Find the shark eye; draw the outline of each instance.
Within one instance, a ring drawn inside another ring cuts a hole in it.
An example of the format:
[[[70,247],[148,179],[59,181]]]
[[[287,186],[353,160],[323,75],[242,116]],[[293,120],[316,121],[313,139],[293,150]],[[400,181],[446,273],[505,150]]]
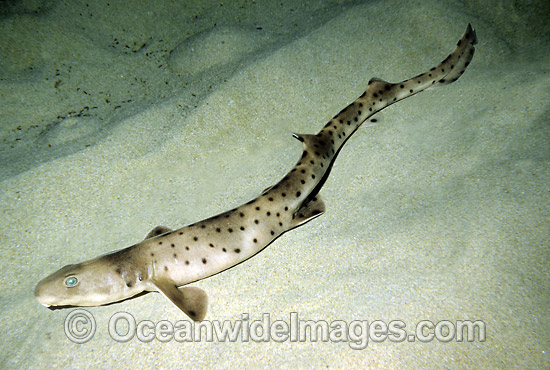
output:
[[[79,282],[77,278],[73,276],[72,276],[65,278],[64,285],[67,287],[71,288],[77,286]]]

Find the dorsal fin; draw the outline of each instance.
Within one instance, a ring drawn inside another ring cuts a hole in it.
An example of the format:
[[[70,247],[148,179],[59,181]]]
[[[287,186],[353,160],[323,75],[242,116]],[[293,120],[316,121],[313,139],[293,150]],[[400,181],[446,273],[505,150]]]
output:
[[[172,231],[173,230],[165,226],[158,226],[153,229],[146,235],[144,239],[148,239],[153,237],[161,235],[168,232]]]

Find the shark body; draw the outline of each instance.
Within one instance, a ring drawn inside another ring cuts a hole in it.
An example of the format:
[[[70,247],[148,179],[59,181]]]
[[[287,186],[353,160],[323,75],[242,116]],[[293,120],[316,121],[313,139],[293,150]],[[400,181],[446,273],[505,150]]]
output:
[[[477,38],[474,30],[468,25],[467,30],[452,53],[441,63],[427,72],[398,83],[391,83],[378,79],[371,79],[365,92],[355,101],[341,111],[316,134],[294,135],[303,145],[303,152],[299,161],[283,179],[246,204],[205,220],[174,230],[161,226],[155,228],[138,244],[81,263],[66,266],[39,282],[35,289],[36,300],[47,307],[64,306],[96,306],[124,300],[144,292],[159,291],[190,317],[194,320],[201,320],[205,317],[207,306],[207,294],[198,288],[185,285],[208,277],[235,266],[258,253],[283,233],[299,226],[322,214],[325,208],[319,193],[342,146],[363,123],[369,120],[374,124],[373,115],[391,104],[431,87],[451,83],[460,77],[472,59]]]

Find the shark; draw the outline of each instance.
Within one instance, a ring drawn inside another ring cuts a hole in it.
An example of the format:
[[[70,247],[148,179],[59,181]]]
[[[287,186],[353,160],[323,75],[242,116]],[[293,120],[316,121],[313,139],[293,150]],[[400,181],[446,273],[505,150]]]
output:
[[[362,124],[375,125],[378,121],[374,115],[390,105],[427,89],[452,83],[462,75],[473,58],[477,36],[469,23],[467,29],[453,51],[440,64],[417,76],[397,83],[392,83],[376,78],[371,79],[362,95],[338,113],[316,134],[292,134],[303,146],[303,151],[298,162],[280,181],[263,191],[259,196],[236,208],[175,230],[159,225],[148,233],[143,241],[129,247],[108,253],[84,262],[65,266],[40,281],[35,287],[34,294],[39,303],[51,309],[70,306],[98,306],[118,302],[149,292],[159,292],[194,321],[204,320],[207,311],[208,297],[205,291],[189,284],[212,276],[235,266],[259,253],[285,232],[296,228],[324,214],[325,206],[319,193],[326,181],[337,157],[343,146]]]

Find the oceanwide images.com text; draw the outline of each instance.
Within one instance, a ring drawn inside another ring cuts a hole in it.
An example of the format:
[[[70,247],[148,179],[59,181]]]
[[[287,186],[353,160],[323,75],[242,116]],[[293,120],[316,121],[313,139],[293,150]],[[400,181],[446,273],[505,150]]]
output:
[[[322,320],[302,320],[296,312],[290,313],[288,320],[272,319],[270,314],[264,312],[260,319],[252,320],[247,313],[241,314],[239,319],[220,321],[216,320],[196,322],[185,320],[181,320],[174,323],[168,320],[155,321],[147,320],[138,321],[128,312],[118,312],[111,316],[106,329],[113,340],[120,342],[127,342],[134,339],[144,342],[156,340],[163,342],[215,342],[271,342],[322,342],[347,343],[353,349],[365,349],[369,343],[378,343],[386,341],[397,342],[413,342],[417,341],[426,343],[434,341],[445,342],[484,342],[486,338],[486,324],[480,320],[443,320],[439,321],[423,320],[418,322],[412,330],[407,330],[407,326],[403,320],[380,321],[356,320],[351,321],[337,320],[330,321]],[[75,309],[66,317],[64,325],[65,333],[70,340],[76,343],[85,343],[92,339],[97,329],[95,319],[89,311],[82,309]]]

